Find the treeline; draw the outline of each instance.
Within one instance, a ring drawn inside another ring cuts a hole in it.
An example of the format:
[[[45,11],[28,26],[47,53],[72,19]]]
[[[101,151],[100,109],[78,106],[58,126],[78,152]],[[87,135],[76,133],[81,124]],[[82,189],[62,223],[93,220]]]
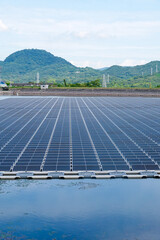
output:
[[[67,82],[64,78],[63,83],[58,83],[57,86],[60,87],[101,87],[101,83],[100,79],[97,79],[93,81],[83,82],[71,83],[67,83]]]
[[[79,88],[88,87],[102,87],[100,78],[93,81],[83,82],[71,83],[66,81],[66,80],[65,78],[62,82],[58,82],[54,81],[53,83],[41,82],[38,84],[34,82],[30,82],[25,84],[26,83],[22,84],[19,84],[15,83],[15,84],[10,82],[6,82],[7,85],[10,86],[15,87],[13,86],[26,87],[39,87],[39,85],[49,84],[49,88],[62,87],[81,87]]]
[[[159,88],[160,86],[160,74],[156,74],[152,76],[140,77],[133,77],[129,79],[118,79],[114,77],[111,77],[109,83],[107,83],[107,87],[110,88]],[[83,82],[79,82],[73,83],[66,79],[64,79],[60,82],[52,81],[46,82],[48,81],[43,81],[38,85],[44,84],[48,84],[49,86],[49,88],[64,87],[74,87],[83,88],[88,87],[88,88],[92,87],[96,88],[97,87],[102,87],[102,81],[101,79],[97,79],[92,81]],[[30,82],[28,83],[20,84],[12,83],[13,87],[15,86],[24,87],[38,87],[36,83],[37,82]],[[6,82],[8,86],[9,84],[10,86],[10,82]]]

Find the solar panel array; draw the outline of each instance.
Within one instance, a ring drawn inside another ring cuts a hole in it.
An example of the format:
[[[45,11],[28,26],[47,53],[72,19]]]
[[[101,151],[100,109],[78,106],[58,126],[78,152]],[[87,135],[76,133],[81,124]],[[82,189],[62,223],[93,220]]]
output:
[[[65,97],[39,97],[35,98],[31,97],[15,97],[0,100],[0,171],[87,171],[148,170],[160,170],[160,99],[156,98],[139,98],[87,97]]]

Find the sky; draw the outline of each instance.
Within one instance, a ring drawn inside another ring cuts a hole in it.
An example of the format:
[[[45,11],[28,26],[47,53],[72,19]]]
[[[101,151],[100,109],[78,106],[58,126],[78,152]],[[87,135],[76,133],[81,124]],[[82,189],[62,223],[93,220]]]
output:
[[[87,67],[99,68],[108,67],[113,65],[130,66],[144,64],[150,61],[156,60],[160,60],[160,0],[76,0],[0,0],[0,60],[4,60],[8,55],[18,50],[35,48],[38,49],[43,49],[50,52],[55,55],[63,58],[75,65],[81,67]]]

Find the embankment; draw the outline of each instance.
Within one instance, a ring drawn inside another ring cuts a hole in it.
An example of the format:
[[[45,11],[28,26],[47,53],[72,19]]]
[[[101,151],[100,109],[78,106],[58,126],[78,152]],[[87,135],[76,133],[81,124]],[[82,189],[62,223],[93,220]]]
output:
[[[0,91],[0,95],[3,96],[51,96],[104,96],[125,97],[129,96],[134,97],[160,97],[160,89],[113,89],[93,88],[88,89],[82,88],[77,88],[79,89],[73,88],[59,88],[44,90],[34,89],[30,88],[26,89],[21,88],[23,89],[17,89],[6,91]]]

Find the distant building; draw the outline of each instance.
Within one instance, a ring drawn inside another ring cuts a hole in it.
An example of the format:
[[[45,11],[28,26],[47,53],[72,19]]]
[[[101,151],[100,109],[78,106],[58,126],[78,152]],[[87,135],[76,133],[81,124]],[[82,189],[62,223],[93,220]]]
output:
[[[41,90],[45,90],[49,88],[47,87],[50,85],[41,85],[40,88],[41,86]]]
[[[8,90],[9,89],[7,85],[4,81],[0,81],[0,88],[2,88],[2,90]]]

